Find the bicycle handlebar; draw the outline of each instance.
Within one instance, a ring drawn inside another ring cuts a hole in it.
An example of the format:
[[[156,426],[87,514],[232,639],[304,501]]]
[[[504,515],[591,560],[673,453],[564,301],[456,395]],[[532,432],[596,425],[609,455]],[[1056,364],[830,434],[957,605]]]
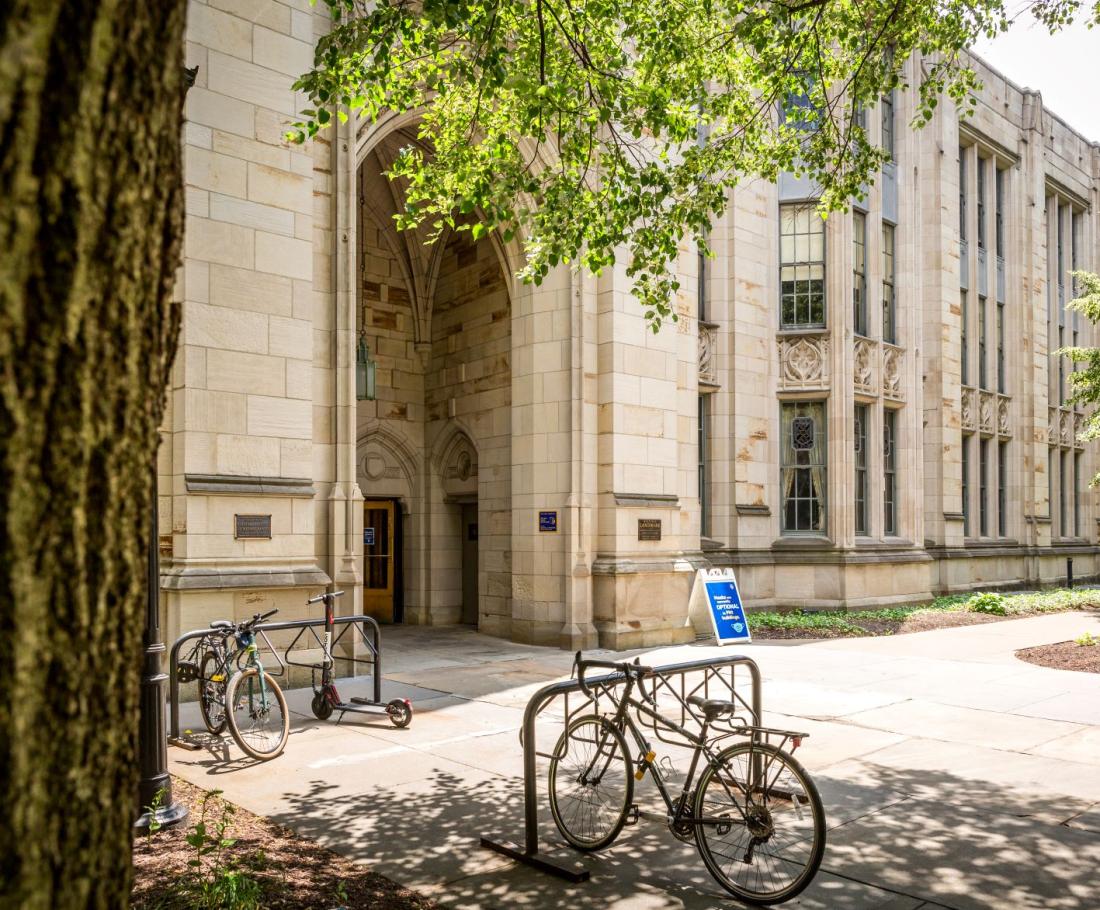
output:
[[[274,615],[280,611],[278,609],[274,609],[264,614],[254,614],[252,619],[243,623],[238,624],[237,628],[242,631],[250,629],[258,623]]]
[[[633,679],[637,681],[643,697],[647,700],[651,700],[644,687],[642,681],[645,677],[653,674],[653,668],[636,663],[626,662],[618,662],[595,659],[583,659],[582,652],[578,651],[575,658],[574,666],[577,672],[578,683],[581,690],[589,698],[593,697],[590,689],[586,686],[584,678],[586,671],[590,669],[607,669],[620,673],[628,679]]]
[[[311,598],[307,599],[307,604],[310,605],[322,602],[330,598],[335,598],[341,596],[346,592],[343,591],[335,591],[331,592],[326,592]]]

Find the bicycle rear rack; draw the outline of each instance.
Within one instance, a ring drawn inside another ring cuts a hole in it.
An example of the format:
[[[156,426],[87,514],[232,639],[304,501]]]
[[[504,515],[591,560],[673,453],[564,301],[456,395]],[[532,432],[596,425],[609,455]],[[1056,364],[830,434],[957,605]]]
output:
[[[598,711],[599,700],[627,682],[622,673],[611,673],[603,676],[586,678],[586,687],[595,694],[593,698],[585,697],[570,711],[569,695],[582,692],[577,679],[565,680],[544,686],[533,695],[526,706],[520,736],[523,752],[524,776],[524,846],[498,837],[481,836],[480,845],[532,867],[575,883],[589,879],[589,870],[576,861],[558,859],[539,852],[537,758],[553,758],[553,753],[539,751],[536,742],[536,720],[558,697],[564,700],[564,727],[582,711]],[[745,729],[758,729],[762,716],[761,676],[756,662],[745,655],[728,655],[653,668],[653,675],[646,678],[646,685],[653,684],[653,693],[672,694],[681,705],[681,726],[687,727],[689,721],[702,725],[702,713],[686,703],[688,696],[723,697],[743,706],[753,721]],[[737,670],[742,667],[747,670],[752,690],[747,701],[737,686]],[[689,685],[686,676],[698,673],[702,677]],[[677,745],[681,743],[662,738],[666,744]],[[647,719],[643,724],[648,730],[652,726]],[[679,676],[679,691],[674,687]]]

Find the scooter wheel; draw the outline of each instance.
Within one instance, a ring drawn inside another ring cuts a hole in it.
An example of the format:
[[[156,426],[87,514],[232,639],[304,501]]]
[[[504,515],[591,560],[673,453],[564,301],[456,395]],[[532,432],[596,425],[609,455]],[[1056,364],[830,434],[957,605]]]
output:
[[[413,711],[410,703],[404,700],[399,699],[395,699],[387,704],[386,709],[387,714],[394,725],[399,728],[404,728],[408,726],[412,718]]]
[[[331,703],[324,692],[319,692],[313,698],[311,704],[311,708],[315,716],[321,720],[326,720],[330,718],[333,712],[333,707]]]

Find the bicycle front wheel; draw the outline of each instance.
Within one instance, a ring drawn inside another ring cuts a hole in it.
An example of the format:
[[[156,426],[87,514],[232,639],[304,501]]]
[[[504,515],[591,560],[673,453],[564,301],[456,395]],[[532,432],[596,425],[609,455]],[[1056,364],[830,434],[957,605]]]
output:
[[[558,740],[550,763],[548,784],[551,813],[556,824],[566,841],[579,850],[592,851],[601,849],[611,844],[622,830],[632,803],[634,779],[625,741],[621,733],[597,716],[591,715],[574,720]]]
[[[200,710],[207,730],[214,735],[220,735],[226,727],[226,678],[221,656],[217,651],[206,651],[200,666],[199,682]]]
[[[721,752],[701,775],[695,795],[694,808],[697,846],[708,871],[726,890],[745,901],[768,904],[786,901],[800,893],[811,881],[822,861],[826,835],[824,810],[815,784],[795,758],[771,745],[743,742]]]
[[[261,676],[256,667],[250,667],[235,674],[230,681],[226,695],[226,711],[229,730],[235,741],[246,754],[259,760],[269,760],[276,757],[283,751],[289,734],[289,715],[283,693],[272,677],[265,671]]]

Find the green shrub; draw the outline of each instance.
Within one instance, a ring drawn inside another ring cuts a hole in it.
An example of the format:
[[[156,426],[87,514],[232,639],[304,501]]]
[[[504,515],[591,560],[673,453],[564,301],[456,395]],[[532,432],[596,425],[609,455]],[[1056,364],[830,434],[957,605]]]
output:
[[[1095,646],[1100,644],[1100,637],[1093,636],[1091,633],[1087,631],[1074,640],[1078,646]]]
[[[967,602],[967,611],[1002,616],[1007,615],[1008,611],[1005,597],[998,593],[993,592],[975,593]]]

